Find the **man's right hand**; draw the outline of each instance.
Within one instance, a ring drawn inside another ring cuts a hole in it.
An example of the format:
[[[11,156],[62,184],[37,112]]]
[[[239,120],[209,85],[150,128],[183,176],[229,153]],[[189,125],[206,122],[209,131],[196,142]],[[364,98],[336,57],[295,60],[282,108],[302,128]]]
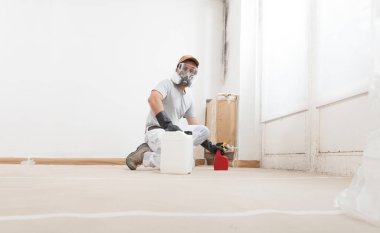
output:
[[[156,115],[156,120],[157,118],[158,122],[163,129],[167,131],[183,131],[176,125],[172,124],[172,122],[165,112],[163,110]]]
[[[205,140],[205,141],[201,143],[201,146],[208,150],[210,152],[214,154],[219,150],[223,156],[225,153],[225,151],[222,145],[222,143],[213,144],[211,141],[207,140]]]

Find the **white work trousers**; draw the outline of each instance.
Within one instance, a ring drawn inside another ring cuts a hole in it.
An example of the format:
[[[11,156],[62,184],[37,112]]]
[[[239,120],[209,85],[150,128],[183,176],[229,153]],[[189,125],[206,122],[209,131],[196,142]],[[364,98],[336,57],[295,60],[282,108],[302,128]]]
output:
[[[145,152],[144,154],[143,165],[146,167],[153,167],[160,168],[161,141],[162,137],[166,130],[159,128],[156,129],[153,129],[145,133],[145,141],[149,146],[152,152]],[[193,139],[193,145],[195,146],[199,145],[207,139],[209,135],[209,131],[207,127],[203,125],[187,125],[180,128],[184,131],[191,131]]]

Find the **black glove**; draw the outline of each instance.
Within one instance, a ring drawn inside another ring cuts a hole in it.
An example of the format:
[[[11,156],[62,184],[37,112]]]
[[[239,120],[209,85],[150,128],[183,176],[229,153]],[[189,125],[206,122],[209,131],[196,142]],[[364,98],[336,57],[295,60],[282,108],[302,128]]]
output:
[[[159,124],[164,130],[169,131],[183,131],[176,125],[172,124],[172,122],[165,112],[163,110],[156,115],[156,119],[157,119]]]
[[[225,152],[222,146],[223,144],[221,143],[213,144],[208,140],[206,140],[200,145],[209,151],[210,152],[214,154],[216,154],[216,153],[218,150],[222,152],[221,153],[223,156],[225,153]]]

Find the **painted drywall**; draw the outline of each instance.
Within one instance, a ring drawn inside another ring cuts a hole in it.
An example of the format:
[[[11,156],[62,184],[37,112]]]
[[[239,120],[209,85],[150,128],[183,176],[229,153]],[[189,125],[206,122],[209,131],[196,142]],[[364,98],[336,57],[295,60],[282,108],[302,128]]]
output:
[[[226,2],[225,17],[226,28],[226,32],[224,52],[225,59],[224,68],[224,73],[223,82],[221,88],[223,92],[230,93],[240,93],[240,56],[241,50],[240,46],[241,30],[241,0],[230,0]]]
[[[318,2],[317,9],[318,13],[317,36],[317,68],[316,72],[317,100],[318,104],[321,105],[350,96],[368,91],[368,84],[373,71],[373,61],[371,39],[372,41],[371,24],[372,0],[323,0]]]
[[[305,139],[306,135],[306,120],[307,116],[306,112],[302,112],[282,119],[279,119],[265,123],[264,127],[265,127],[263,138],[263,148],[264,146],[263,156],[270,155],[290,155],[288,154],[298,155],[305,154],[306,148],[306,143]]]
[[[261,152],[260,109],[260,81],[257,70],[259,66],[257,61],[258,47],[257,48],[258,40],[258,30],[257,26],[258,22],[258,1],[248,0],[241,0],[241,14],[240,59],[240,88],[239,111],[238,140],[239,152],[238,157],[242,160],[261,160]]]
[[[306,109],[308,102],[308,75],[309,71],[308,62],[308,53],[309,9],[310,5],[309,1],[301,0],[291,0],[287,1],[275,0],[266,0],[262,2],[262,64],[262,120],[266,121],[292,113]]]
[[[310,5],[305,9],[304,16],[309,22],[309,29],[305,30],[307,42],[307,55],[306,66],[311,69],[302,79],[307,82],[306,90],[300,90],[306,93],[307,110],[299,112],[294,108],[290,115],[277,116],[276,120],[263,122],[263,167],[283,169],[306,170],[345,175],[353,175],[360,163],[360,159],[363,154],[367,135],[379,121],[370,115],[367,92],[369,78],[373,71],[371,63],[373,56],[371,47],[371,2],[356,0],[348,1],[334,0],[330,1],[309,1]],[[263,94],[263,105],[270,104],[272,109],[285,107],[271,101],[265,103]],[[284,28],[291,28],[286,25],[286,20],[278,20],[278,27],[280,31]],[[285,12],[292,12],[300,7],[293,8],[289,5],[284,5],[281,9]],[[275,51],[263,50],[263,58],[266,52],[273,53],[267,56],[275,57]],[[273,61],[267,69],[274,69],[279,66]],[[296,120],[296,115],[305,115],[305,121]],[[298,50],[305,51],[305,46],[301,43]],[[293,86],[290,91],[300,92]],[[267,82],[267,77],[263,75],[263,83]],[[289,59],[294,59],[296,55],[292,53]],[[292,110],[291,105],[286,105],[287,110]],[[283,133],[284,129],[289,132],[286,137]],[[297,38],[297,33],[288,35]],[[297,2],[302,5],[307,3]],[[263,92],[267,91],[263,86]],[[270,90],[269,95],[274,93]],[[272,85],[267,85],[272,89]]]
[[[153,0],[131,1],[103,0],[88,1],[84,0],[57,0],[23,1],[4,0],[0,2],[0,142],[0,156],[123,156],[133,150],[143,141],[145,120],[149,109],[147,101],[150,91],[161,79],[170,78],[180,57],[184,54],[192,54],[200,60],[199,75],[193,89],[197,106],[196,110],[201,122],[204,122],[205,101],[213,80],[222,78],[223,1],[213,0]]]
[[[369,132],[375,129],[376,121],[380,121],[370,114],[370,105],[368,99],[368,95],[364,94],[353,98],[323,107],[324,108],[319,109],[320,120],[319,135],[320,133],[319,150],[322,153],[352,152],[363,151]]]
[[[237,158],[241,160],[261,160],[260,133],[260,119],[259,121],[260,107],[259,101],[260,95],[260,88],[257,73],[256,59],[257,53],[256,49],[257,39],[257,19],[258,1],[244,0],[230,0],[226,2],[226,42],[224,53],[226,57],[224,80],[219,88],[220,92],[229,93],[233,93],[239,95],[238,108],[238,116],[237,145],[238,149]]]

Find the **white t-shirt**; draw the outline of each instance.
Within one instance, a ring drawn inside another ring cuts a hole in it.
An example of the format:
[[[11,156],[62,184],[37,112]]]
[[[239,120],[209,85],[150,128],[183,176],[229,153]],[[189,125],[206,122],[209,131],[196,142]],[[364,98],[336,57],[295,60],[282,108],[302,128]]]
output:
[[[173,124],[177,124],[181,118],[186,117],[184,118],[191,117],[195,117],[194,108],[194,103],[192,94],[190,88],[186,88],[186,92],[182,92],[169,78],[160,82],[153,90],[160,92],[163,98],[163,104],[164,110],[169,118],[171,119]],[[155,116],[152,111],[150,111],[147,118],[146,125],[147,128],[151,126],[160,126]]]

